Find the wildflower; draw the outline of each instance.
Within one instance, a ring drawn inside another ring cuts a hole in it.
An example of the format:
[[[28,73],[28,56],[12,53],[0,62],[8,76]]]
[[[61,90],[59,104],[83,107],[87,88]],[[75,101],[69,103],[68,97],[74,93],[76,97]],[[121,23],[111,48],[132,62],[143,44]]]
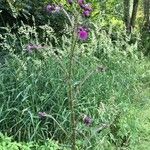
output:
[[[54,13],[55,12],[59,12],[61,9],[61,7],[60,6],[56,6],[55,9]]]
[[[88,9],[88,11],[92,11],[92,7],[90,3],[86,4],[84,4],[83,7],[83,9],[87,11]]]
[[[27,47],[27,51],[29,52],[33,52],[34,49],[37,49],[37,45],[31,44],[30,43]]]
[[[67,0],[70,5],[73,3],[73,0]]]
[[[91,13],[92,12],[88,10],[84,10],[83,13],[84,18],[85,17],[89,17]]]
[[[55,9],[55,5],[50,5],[49,3],[46,7],[46,11],[49,13],[53,12]]]
[[[78,28],[78,35],[79,39],[84,41],[88,39],[89,32],[88,34],[89,31],[85,28],[83,27],[79,27],[81,28]]]
[[[61,10],[61,7],[57,5],[53,4],[52,5],[48,4],[46,7],[46,11],[49,13],[53,13],[58,12]]]
[[[42,46],[41,45],[37,45],[29,43],[31,44],[27,45],[27,48],[26,48],[29,53],[33,52],[35,50],[42,48]]]
[[[85,115],[83,119],[84,124],[88,125],[88,126],[92,124],[92,119],[89,117]]]
[[[43,119],[47,116],[46,112],[40,112],[38,113],[40,118]]]
[[[78,0],[78,4],[82,7],[83,3],[84,5],[84,0]]]

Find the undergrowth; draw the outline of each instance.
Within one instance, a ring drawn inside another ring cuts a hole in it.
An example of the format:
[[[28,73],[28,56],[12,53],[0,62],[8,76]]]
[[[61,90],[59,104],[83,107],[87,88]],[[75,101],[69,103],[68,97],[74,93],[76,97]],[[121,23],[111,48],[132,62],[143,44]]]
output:
[[[18,30],[18,34],[12,33],[9,27],[3,28],[6,32],[0,36],[3,41],[0,46],[5,57],[0,65],[0,131],[4,134],[6,133],[19,143],[14,144],[22,147],[24,142],[36,142],[41,143],[51,138],[50,147],[57,141],[56,148],[59,144],[65,145],[68,150],[71,144],[70,137],[70,116],[71,112],[68,106],[67,84],[68,80],[67,75],[67,68],[69,61],[69,53],[71,42],[69,36],[62,36],[62,45],[57,45],[58,41],[52,29],[47,26],[40,26],[42,34],[41,38],[37,32],[36,27],[27,26],[23,24]],[[87,42],[83,42],[77,41],[77,44],[75,53],[73,71],[73,76],[71,83],[74,91],[76,122],[77,149],[111,150],[116,149],[134,149],[139,141],[139,136],[141,129],[140,117],[138,116],[141,105],[145,105],[147,101],[143,96],[144,94],[139,95],[141,86],[141,76],[144,76],[142,80],[147,89],[149,86],[149,71],[142,73],[146,70],[144,64],[142,70],[139,63],[144,61],[142,54],[137,53],[137,43],[131,44],[124,40],[119,40],[114,43],[108,34],[94,24],[93,29],[90,33],[91,36]],[[45,45],[40,45],[39,49],[35,49],[31,52],[28,51],[28,44],[30,43],[39,45],[43,40]],[[84,116],[91,117],[92,123],[88,126],[84,121]],[[66,32],[70,32],[69,28],[66,27]],[[56,45],[51,45],[53,40]],[[19,141],[23,143],[20,146]],[[27,147],[30,147],[30,143]]]

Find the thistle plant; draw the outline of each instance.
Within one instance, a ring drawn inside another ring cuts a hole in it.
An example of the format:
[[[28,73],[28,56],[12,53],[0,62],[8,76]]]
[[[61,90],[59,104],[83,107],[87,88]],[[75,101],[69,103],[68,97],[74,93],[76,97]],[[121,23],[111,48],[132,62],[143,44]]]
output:
[[[72,43],[69,56],[68,74],[68,96],[69,106],[71,113],[71,120],[70,118],[71,126],[71,134],[72,146],[72,150],[75,150],[76,148],[76,115],[75,110],[76,110],[75,106],[75,102],[73,86],[72,87],[73,74],[74,58],[73,60],[75,53],[76,45],[78,40],[85,41],[87,40],[89,35],[89,31],[86,27],[82,26],[78,27],[78,19],[79,17],[76,7],[80,6],[83,11],[84,17],[88,17],[90,15],[92,8],[91,10],[91,5],[85,4],[85,1],[77,1],[77,3],[74,2],[70,0],[68,0],[68,2],[72,7],[75,13],[74,14],[74,19],[72,25]],[[69,20],[71,20],[70,18]],[[87,9],[88,8],[90,9]]]

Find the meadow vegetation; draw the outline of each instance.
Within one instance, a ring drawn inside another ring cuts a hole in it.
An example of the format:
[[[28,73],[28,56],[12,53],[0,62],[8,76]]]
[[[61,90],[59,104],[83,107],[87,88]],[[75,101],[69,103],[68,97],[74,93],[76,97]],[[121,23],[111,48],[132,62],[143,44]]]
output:
[[[150,131],[149,127],[150,123],[150,67],[149,54],[150,50],[149,39],[149,30],[146,29],[150,26],[147,20],[142,25],[141,18],[145,16],[144,9],[141,1],[139,1],[134,28],[128,29],[123,18],[127,13],[124,14],[123,2],[112,0],[110,2],[93,0],[85,2],[81,0],[77,1],[68,0],[52,1],[42,0],[39,2],[33,0],[30,4],[25,0],[21,2],[16,0],[11,2],[2,0],[0,3],[0,40],[0,139],[0,150],[10,149],[11,150],[76,150],[117,150],[148,150],[150,145]],[[134,0],[130,5],[134,5]]]

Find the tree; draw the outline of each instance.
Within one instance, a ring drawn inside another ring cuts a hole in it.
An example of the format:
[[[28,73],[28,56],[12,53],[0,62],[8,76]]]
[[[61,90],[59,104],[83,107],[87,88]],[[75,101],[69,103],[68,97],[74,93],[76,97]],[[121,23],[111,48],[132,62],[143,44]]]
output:
[[[130,0],[124,0],[124,20],[127,32],[128,33],[132,32],[131,31],[130,24]]]
[[[137,16],[137,12],[138,8],[139,0],[134,0],[133,3],[133,7],[131,19],[130,25],[131,23],[131,28],[133,28],[134,30],[136,17]]]
[[[144,49],[145,55],[146,55],[150,54],[150,34],[149,36],[150,32],[150,0],[145,0],[143,1],[144,13],[144,22],[143,27],[141,31],[142,31],[141,34],[142,43],[141,44],[143,47],[143,51]]]
[[[127,33],[131,33],[132,29],[134,29],[135,25],[135,22],[137,14],[139,0],[133,0],[132,12],[130,12],[131,8],[131,1],[129,0],[124,0],[124,20],[126,28]]]
[[[150,0],[144,0],[144,29],[149,31],[150,29]]]

